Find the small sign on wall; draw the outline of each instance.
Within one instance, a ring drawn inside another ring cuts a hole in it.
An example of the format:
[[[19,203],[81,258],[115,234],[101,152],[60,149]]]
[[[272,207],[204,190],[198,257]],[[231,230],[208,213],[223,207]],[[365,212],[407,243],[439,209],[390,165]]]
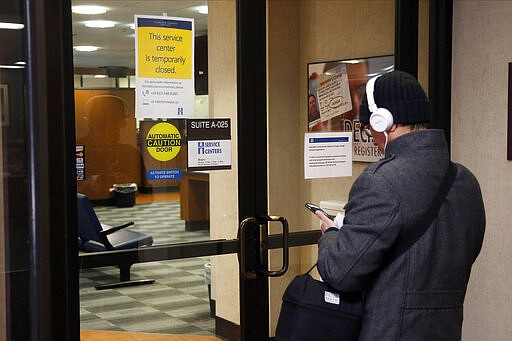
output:
[[[76,162],[77,180],[82,181],[80,180],[85,180],[85,147],[82,145],[76,145]]]
[[[182,169],[176,168],[174,169],[159,169],[147,170],[147,174],[146,176],[147,180],[178,180],[182,179]]]
[[[305,179],[340,177],[347,177],[352,176],[352,132],[328,132],[326,133],[306,133],[304,143],[304,167]]]
[[[187,119],[187,126],[188,154],[188,171],[208,170],[231,169],[231,146],[230,119],[227,118],[223,119]]]

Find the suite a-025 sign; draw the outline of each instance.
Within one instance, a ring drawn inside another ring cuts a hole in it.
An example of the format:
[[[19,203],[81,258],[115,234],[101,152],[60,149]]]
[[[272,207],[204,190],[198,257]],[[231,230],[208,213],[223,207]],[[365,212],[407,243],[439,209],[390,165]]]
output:
[[[187,119],[188,150],[188,171],[210,170],[231,169],[231,148],[230,119]]]

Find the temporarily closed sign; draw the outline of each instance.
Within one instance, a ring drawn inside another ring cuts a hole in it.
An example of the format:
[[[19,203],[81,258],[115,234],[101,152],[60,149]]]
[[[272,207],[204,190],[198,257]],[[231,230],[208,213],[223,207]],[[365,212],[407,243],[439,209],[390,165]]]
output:
[[[150,118],[154,119],[169,118],[180,118],[193,117],[195,101],[194,82],[194,19],[160,16],[153,16],[135,15],[135,21],[136,37],[135,41],[136,53],[136,115],[138,119]]]

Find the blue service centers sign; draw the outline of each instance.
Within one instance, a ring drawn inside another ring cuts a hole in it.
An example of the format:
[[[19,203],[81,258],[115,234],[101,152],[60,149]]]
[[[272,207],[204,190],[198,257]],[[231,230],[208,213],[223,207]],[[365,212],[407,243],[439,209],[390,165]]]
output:
[[[230,123],[230,119],[226,118],[224,119],[187,119],[187,126],[188,154],[188,171],[206,170],[231,169],[231,146]]]

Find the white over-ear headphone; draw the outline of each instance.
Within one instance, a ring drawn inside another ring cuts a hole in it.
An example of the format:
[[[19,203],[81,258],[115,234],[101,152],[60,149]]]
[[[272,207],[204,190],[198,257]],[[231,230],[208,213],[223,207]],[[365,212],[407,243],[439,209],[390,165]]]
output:
[[[371,113],[369,120],[372,129],[378,132],[386,132],[392,127],[393,123],[393,117],[391,113],[388,109],[384,108],[379,108],[375,102],[374,97],[374,88],[376,80],[381,76],[379,75],[372,78],[368,81],[366,86],[366,90],[368,105],[369,110]]]

